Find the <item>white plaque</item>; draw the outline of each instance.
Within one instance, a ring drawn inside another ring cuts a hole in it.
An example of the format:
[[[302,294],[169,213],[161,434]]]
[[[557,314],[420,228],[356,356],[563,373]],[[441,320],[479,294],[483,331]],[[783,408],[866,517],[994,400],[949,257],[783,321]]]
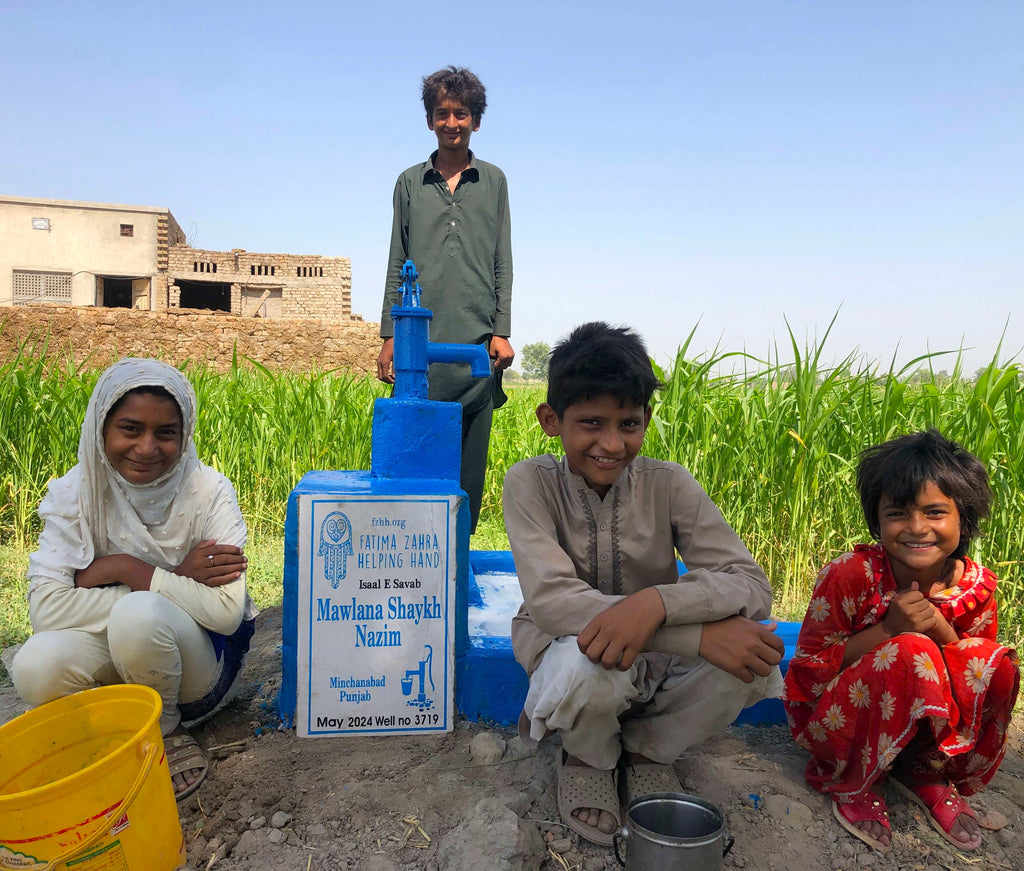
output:
[[[450,495],[383,496],[301,494],[298,499],[299,538],[296,729],[299,736],[336,736],[350,734],[409,734],[451,731],[454,706],[454,638],[457,510],[463,497]]]

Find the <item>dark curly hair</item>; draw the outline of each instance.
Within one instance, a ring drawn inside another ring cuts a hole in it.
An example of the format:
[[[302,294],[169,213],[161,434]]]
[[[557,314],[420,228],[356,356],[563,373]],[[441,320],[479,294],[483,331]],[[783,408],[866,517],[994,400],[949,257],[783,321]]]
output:
[[[952,557],[965,557],[972,540],[980,534],[980,521],[990,513],[993,497],[985,467],[976,457],[957,443],[944,438],[935,428],[925,431],[908,434],[862,451],[857,473],[857,483],[863,512],[870,533],[877,541],[880,537],[879,505],[884,494],[897,506],[904,506],[914,502],[923,488],[931,481],[957,506],[961,523],[960,542]]]
[[[643,340],[629,328],[611,326],[604,322],[590,322],[577,327],[551,351],[549,361],[547,402],[561,419],[567,408],[576,403],[605,395],[612,395],[622,404],[630,403],[639,406],[648,406],[654,391],[663,386],[655,375]]]
[[[486,108],[486,95],[484,86],[476,75],[467,69],[453,66],[449,66],[423,78],[422,85],[422,99],[428,119],[432,119],[437,104],[447,97],[468,107],[474,121],[479,122]]]

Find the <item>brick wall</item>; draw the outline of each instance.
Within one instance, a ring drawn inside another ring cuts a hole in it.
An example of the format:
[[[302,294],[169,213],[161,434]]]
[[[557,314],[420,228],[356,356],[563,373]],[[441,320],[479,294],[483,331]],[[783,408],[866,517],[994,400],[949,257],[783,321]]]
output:
[[[155,312],[125,309],[44,305],[34,306],[0,307],[0,362],[10,359],[22,343],[38,354],[47,342],[46,354],[50,357],[72,356],[78,364],[89,358],[90,364],[101,368],[125,356],[153,356],[178,365],[188,361],[208,363],[216,372],[229,370],[233,352],[251,358],[272,369],[302,371],[343,368],[362,374],[373,372],[380,344],[378,324],[353,320],[279,320],[236,317],[225,313],[213,314],[190,309],[171,309]]]
[[[176,280],[217,282],[231,284],[231,309],[233,314],[247,315],[242,299],[246,294],[258,298],[261,290],[280,290],[282,318],[320,318],[339,321],[351,318],[351,263],[349,258],[248,252],[242,248],[227,252],[207,250],[172,244],[167,251],[167,269],[170,285]],[[169,296],[158,297],[158,308],[177,305],[177,300],[172,289]]]

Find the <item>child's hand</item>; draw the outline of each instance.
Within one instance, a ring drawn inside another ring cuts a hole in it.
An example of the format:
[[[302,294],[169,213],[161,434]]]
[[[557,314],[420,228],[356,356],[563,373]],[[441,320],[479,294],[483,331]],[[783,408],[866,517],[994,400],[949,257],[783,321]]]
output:
[[[952,626],[945,618],[937,607],[933,606],[935,613],[936,620],[935,625],[928,635],[936,644],[943,645],[949,643],[954,643],[960,640],[955,630]]]
[[[958,637],[939,609],[919,590],[917,582],[913,582],[910,589],[897,592],[891,600],[888,611],[881,621],[887,633],[891,636],[906,633],[917,633],[927,636],[938,644],[955,642]]]
[[[247,561],[241,548],[230,545],[217,545],[213,539],[202,541],[193,548],[176,568],[173,573],[188,577],[199,583],[212,587],[224,585],[238,579],[247,568]]]
[[[939,612],[918,588],[917,582],[913,582],[910,589],[899,591],[893,596],[886,614],[881,621],[887,633],[891,636],[907,633],[916,633],[928,635],[936,628],[937,620],[942,619]]]
[[[765,624],[740,616],[735,616],[723,620],[703,624],[699,655],[715,666],[734,675],[745,683],[752,683],[757,676],[765,677],[781,662],[785,649],[784,642],[773,632],[777,627],[777,621]]]
[[[665,619],[665,608],[660,594],[653,588],[647,588],[629,596],[594,617],[578,636],[577,640],[580,651],[596,664],[600,663],[606,669],[616,668],[625,671],[629,669],[650,638]]]

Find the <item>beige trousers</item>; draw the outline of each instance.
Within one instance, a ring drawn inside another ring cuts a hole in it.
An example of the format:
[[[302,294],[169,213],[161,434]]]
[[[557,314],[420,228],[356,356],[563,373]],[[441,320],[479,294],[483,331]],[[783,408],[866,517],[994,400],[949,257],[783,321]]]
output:
[[[120,598],[111,611],[106,632],[96,633],[71,628],[36,633],[27,640],[12,663],[12,680],[20,696],[33,707],[88,688],[121,683],[132,683],[150,686],[160,694],[162,702],[161,732],[168,735],[182,720],[177,703],[198,700],[210,691],[220,676],[221,666],[208,633],[177,605],[161,595],[147,591],[139,591]]]
[[[576,636],[562,636],[550,645],[532,676],[520,724],[520,734],[531,747],[548,733],[559,732],[564,749],[595,769],[614,769],[622,750],[638,753],[658,762],[671,763],[687,749],[731,724],[743,709],[763,699],[781,696],[783,678],[777,666],[768,677],[758,678],[748,684],[699,657],[690,659],[659,653],[644,653],[627,671],[608,670],[591,662],[578,649]]]

